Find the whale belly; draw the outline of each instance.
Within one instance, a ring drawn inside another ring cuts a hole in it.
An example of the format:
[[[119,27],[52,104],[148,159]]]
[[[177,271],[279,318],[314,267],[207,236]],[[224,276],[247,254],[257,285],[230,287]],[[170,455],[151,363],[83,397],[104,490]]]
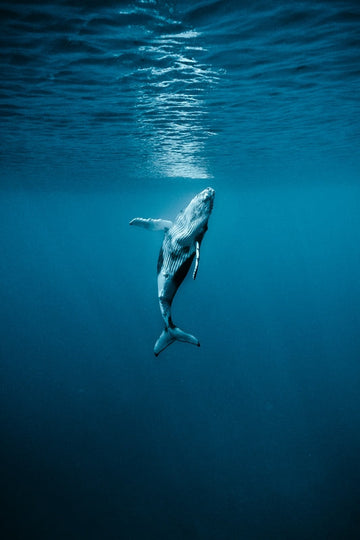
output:
[[[159,255],[158,264],[158,293],[159,297],[171,302],[177,290],[186,276],[190,268],[195,255],[195,248],[193,247],[179,245],[178,242],[174,242],[169,238],[165,238]]]

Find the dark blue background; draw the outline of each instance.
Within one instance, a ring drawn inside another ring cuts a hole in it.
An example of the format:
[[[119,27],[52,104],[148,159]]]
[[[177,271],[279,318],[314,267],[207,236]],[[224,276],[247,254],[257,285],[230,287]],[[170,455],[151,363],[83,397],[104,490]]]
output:
[[[355,2],[248,3],[244,2],[93,2],[36,3],[2,3],[3,82],[1,94],[0,291],[0,463],[2,539],[253,539],[358,538],[360,534],[359,503],[360,391],[360,301],[359,124],[359,13]],[[174,301],[173,321],[200,339],[200,348],[177,342],[155,359],[152,348],[163,327],[157,301],[156,262],[163,235],[129,227],[132,217],[173,218],[194,195],[210,184],[216,191],[215,206],[203,244],[197,280],[186,279]]]

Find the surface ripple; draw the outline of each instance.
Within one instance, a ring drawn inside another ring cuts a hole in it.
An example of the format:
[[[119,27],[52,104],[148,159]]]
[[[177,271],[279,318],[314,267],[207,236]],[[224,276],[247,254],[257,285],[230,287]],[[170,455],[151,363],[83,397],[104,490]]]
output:
[[[357,2],[302,1],[292,3],[216,1],[157,2],[153,0],[89,2],[4,2],[1,9],[1,65],[2,83],[0,92],[1,160],[3,167],[54,165],[102,162],[111,167],[121,165],[123,175],[157,177],[210,178],[225,166],[236,172],[254,158],[281,160],[317,153],[346,159],[358,154],[356,142],[359,138],[359,96],[360,10]]]

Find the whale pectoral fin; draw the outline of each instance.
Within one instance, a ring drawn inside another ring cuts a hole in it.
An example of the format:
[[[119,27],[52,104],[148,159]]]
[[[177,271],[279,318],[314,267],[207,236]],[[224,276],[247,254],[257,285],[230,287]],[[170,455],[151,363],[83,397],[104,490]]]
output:
[[[172,226],[172,222],[168,220],[159,219],[143,218],[133,218],[135,219],[131,220],[129,224],[145,228],[146,229],[153,231],[157,231],[161,230],[166,231]]]
[[[196,257],[195,266],[193,274],[193,279],[195,280],[198,270],[199,263],[200,257],[200,245],[198,241],[196,241]]]

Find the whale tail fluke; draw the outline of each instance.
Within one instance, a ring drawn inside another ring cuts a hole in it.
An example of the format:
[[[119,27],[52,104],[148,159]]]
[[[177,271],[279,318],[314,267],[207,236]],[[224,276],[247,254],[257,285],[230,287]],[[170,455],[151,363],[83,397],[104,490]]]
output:
[[[172,327],[165,327],[165,328],[156,342],[154,348],[154,353],[156,357],[166,348],[175,341],[186,342],[195,345],[199,347],[200,344],[197,338],[190,334],[186,333],[176,326]]]

